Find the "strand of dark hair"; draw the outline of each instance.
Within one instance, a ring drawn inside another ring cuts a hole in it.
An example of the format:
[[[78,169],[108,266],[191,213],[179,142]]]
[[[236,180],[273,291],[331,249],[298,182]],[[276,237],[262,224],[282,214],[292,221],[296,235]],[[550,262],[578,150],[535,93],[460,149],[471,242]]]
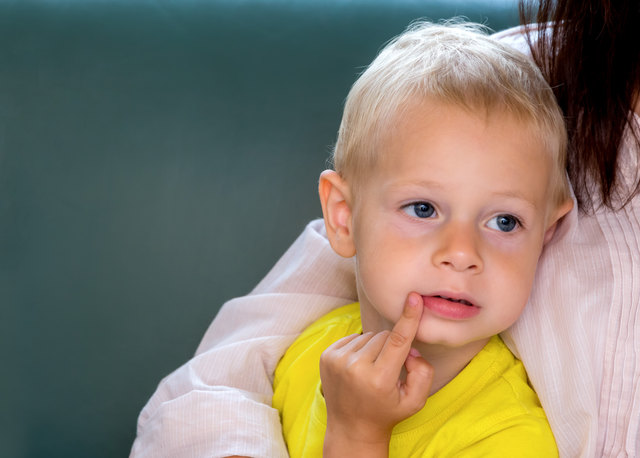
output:
[[[565,116],[569,139],[567,171],[582,211],[591,211],[599,204],[614,209],[624,207],[640,190],[640,180],[629,189],[622,191],[619,184],[619,151],[626,129],[633,126],[633,109],[640,89],[640,40],[637,35],[640,24],[640,7],[637,0],[542,0],[535,2],[520,0],[519,5],[520,18],[525,27],[533,57],[552,87]],[[640,135],[632,128],[633,135],[640,151]],[[599,199],[595,199],[594,193],[599,193]]]

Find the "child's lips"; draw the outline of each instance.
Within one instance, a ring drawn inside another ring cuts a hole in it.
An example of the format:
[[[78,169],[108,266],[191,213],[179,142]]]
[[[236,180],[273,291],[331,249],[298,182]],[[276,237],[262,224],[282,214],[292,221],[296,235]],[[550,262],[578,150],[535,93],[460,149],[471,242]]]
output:
[[[481,309],[471,297],[464,295],[442,292],[426,296],[423,296],[424,307],[435,315],[445,319],[460,320],[470,319],[480,313]]]
[[[458,299],[450,297],[439,295],[434,296],[437,297],[454,302],[463,304],[469,306],[473,306],[475,305],[471,302],[465,299]]]
[[[436,297],[450,301],[463,304],[469,306],[479,306],[477,301],[474,297],[467,293],[463,292],[454,292],[451,290],[439,290],[422,297],[430,297],[428,296]]]

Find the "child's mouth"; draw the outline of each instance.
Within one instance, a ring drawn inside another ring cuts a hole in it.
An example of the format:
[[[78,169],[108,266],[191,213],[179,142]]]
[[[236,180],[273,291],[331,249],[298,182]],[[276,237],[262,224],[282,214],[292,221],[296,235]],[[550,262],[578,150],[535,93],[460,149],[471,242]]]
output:
[[[465,320],[473,318],[481,312],[481,307],[475,304],[472,297],[466,295],[449,293],[445,291],[441,291],[442,294],[436,294],[423,296],[424,305],[432,314],[448,320]],[[454,295],[458,297],[451,297],[447,294]]]
[[[435,297],[437,297],[453,302],[458,303],[469,306],[473,306],[473,304],[466,300],[462,299],[455,299],[443,296],[436,295]]]

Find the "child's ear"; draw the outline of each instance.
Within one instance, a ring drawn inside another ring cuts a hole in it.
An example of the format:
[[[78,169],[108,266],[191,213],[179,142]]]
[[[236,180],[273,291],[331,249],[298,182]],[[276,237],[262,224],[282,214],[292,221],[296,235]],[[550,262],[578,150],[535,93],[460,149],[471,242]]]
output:
[[[573,209],[574,203],[572,199],[567,199],[565,202],[557,207],[550,220],[550,224],[546,230],[543,244],[546,245],[553,237],[557,228],[559,221],[568,213]]]
[[[328,240],[334,251],[341,256],[346,257],[351,257],[355,255],[355,245],[353,240],[352,223],[351,199],[349,186],[340,176],[338,173],[332,170],[326,170],[320,174],[319,187],[319,193]]]

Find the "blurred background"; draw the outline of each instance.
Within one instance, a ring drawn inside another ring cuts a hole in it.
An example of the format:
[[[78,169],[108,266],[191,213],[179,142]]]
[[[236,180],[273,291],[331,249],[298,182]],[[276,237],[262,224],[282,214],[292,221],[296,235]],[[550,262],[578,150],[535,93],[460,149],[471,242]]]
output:
[[[0,455],[8,457],[127,457],[134,438],[137,415],[162,378],[190,358],[219,307],[228,299],[249,293],[311,219],[321,216],[315,187],[337,133],[343,101],[351,84],[384,43],[417,18],[438,19],[461,15],[497,30],[518,24],[516,0],[273,0],[0,0],[0,331],[4,365],[0,379]]]

